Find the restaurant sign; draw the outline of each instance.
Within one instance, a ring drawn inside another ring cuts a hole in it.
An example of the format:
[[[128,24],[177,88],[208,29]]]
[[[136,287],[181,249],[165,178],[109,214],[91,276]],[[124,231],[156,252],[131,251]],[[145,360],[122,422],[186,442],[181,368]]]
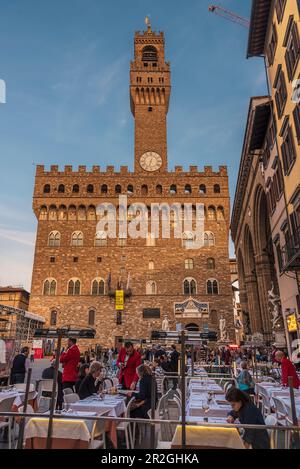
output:
[[[296,332],[297,330],[297,322],[296,315],[294,314],[290,314],[292,315],[287,316],[287,321],[288,331],[291,332]]]

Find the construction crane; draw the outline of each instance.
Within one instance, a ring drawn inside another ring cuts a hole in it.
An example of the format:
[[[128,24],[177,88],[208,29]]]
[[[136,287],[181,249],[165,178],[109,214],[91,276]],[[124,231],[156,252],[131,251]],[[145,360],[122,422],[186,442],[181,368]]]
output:
[[[211,12],[216,14],[221,17],[222,17],[230,21],[238,24],[248,29],[250,25],[250,21],[246,18],[236,14],[217,5],[212,5],[207,9]]]

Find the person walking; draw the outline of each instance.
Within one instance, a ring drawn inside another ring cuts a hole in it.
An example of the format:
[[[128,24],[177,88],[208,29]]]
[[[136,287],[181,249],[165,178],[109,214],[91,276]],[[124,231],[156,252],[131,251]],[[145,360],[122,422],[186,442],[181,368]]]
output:
[[[68,345],[66,351],[61,354],[60,358],[60,362],[63,366],[63,373],[62,377],[63,389],[69,388],[73,388],[77,380],[78,374],[78,366],[80,359],[80,352],[78,347],[76,344],[76,338],[68,338]]]
[[[11,371],[11,384],[15,384],[24,383],[25,381],[25,377],[28,367],[28,362],[29,348],[27,347],[23,347],[20,353],[16,355],[13,361],[13,363]]]

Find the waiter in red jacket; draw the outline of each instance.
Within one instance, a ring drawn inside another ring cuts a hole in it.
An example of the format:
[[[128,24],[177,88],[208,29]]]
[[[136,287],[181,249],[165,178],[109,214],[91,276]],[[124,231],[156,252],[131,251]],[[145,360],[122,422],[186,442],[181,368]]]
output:
[[[282,378],[281,376],[282,385],[284,386],[288,386],[288,378],[291,377],[293,378],[293,386],[295,389],[299,389],[300,383],[300,381],[296,371],[295,365],[285,356],[284,352],[280,351],[276,351],[275,358],[277,362],[281,363],[281,370]]]
[[[78,377],[78,366],[80,359],[80,352],[78,347],[76,344],[76,339],[72,338],[68,338],[68,343],[67,350],[61,354],[59,362],[63,364],[62,385],[63,389],[69,388],[73,388]]]
[[[141,363],[141,357],[139,353],[135,350],[131,342],[126,342],[124,347],[122,347],[119,353],[117,361],[117,365],[120,369],[119,374],[119,381],[123,388],[126,389],[134,390],[139,379],[137,374],[136,369]]]

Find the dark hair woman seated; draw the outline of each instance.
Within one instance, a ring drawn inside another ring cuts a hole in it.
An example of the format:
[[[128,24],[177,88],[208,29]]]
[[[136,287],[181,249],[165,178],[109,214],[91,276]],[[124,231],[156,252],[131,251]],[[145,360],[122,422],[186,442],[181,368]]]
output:
[[[155,378],[153,381],[151,374],[151,370],[148,366],[144,365],[140,365],[137,369],[137,373],[140,379],[139,384],[139,392],[135,395],[135,399],[133,403],[133,408],[131,412],[131,417],[136,418],[149,419],[148,412],[151,408],[151,390],[152,382],[155,387],[155,403],[157,399],[157,394],[156,383]],[[133,393],[128,393],[128,396],[131,397]]]
[[[232,410],[228,415],[227,421],[232,424],[237,418],[241,424],[256,425],[265,425],[264,419],[260,411],[253,403],[248,395],[235,387],[229,389],[226,395],[226,400],[232,405]],[[270,442],[267,430],[263,429],[253,429],[247,428],[244,432],[243,439],[246,447],[249,448],[250,444],[253,449],[270,449]]]
[[[87,375],[89,371],[89,365],[86,363],[82,364],[81,364],[79,369],[78,378],[75,384],[75,392],[78,393],[80,386],[83,380]]]

